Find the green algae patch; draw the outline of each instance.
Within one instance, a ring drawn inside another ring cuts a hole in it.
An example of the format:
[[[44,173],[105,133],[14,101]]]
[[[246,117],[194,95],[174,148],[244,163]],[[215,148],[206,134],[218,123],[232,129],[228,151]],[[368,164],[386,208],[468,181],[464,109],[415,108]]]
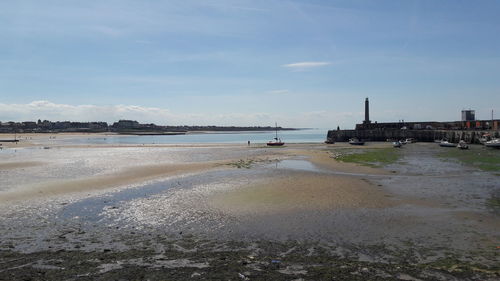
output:
[[[445,159],[456,159],[466,165],[475,167],[480,169],[484,171],[492,172],[496,175],[500,175],[500,150],[485,148],[487,147],[481,147],[473,146],[470,150],[450,149],[439,153],[438,156]]]
[[[235,168],[242,169],[248,169],[252,168],[255,164],[264,163],[273,163],[278,162],[280,161],[275,159],[271,159],[265,158],[267,159],[241,159],[237,161],[231,162],[224,165],[226,165],[231,166]]]
[[[250,169],[255,162],[255,160],[246,160],[240,159],[239,161],[228,163],[227,165],[240,169],[244,168],[249,169]]]
[[[449,257],[447,258],[443,258],[433,262],[421,265],[424,268],[439,270],[442,270],[449,273],[454,273],[455,276],[460,277],[470,277],[478,273],[486,274],[492,276],[496,276],[500,275],[500,267],[496,266],[488,266],[476,263],[462,261],[455,258]]]
[[[361,149],[340,151],[335,158],[336,160],[344,162],[355,163],[366,166],[373,167],[380,167],[388,165],[396,162],[400,159],[401,155],[400,150],[393,148],[374,148],[370,149]]]
[[[486,200],[486,206],[492,210],[496,212],[500,213],[500,197],[496,197],[494,196]]]

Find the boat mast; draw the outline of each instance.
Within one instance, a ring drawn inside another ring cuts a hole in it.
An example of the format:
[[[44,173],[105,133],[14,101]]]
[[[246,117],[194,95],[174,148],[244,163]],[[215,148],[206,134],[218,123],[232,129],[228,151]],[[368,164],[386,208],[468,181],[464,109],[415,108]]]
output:
[[[278,139],[277,130],[278,132],[277,126],[277,122],[275,122],[275,125],[276,135],[275,139],[278,140]]]

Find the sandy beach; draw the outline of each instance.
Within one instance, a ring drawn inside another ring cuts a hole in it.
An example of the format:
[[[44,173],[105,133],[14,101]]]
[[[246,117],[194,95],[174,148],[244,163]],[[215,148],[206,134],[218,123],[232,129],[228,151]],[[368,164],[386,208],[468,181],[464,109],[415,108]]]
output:
[[[49,280],[74,278],[85,280],[141,277],[139,279],[267,279],[288,280],[292,279],[321,280],[339,276],[344,279],[354,276],[359,279],[430,280],[442,279],[493,280],[498,277],[499,214],[493,202],[500,192],[497,175],[436,157],[437,148],[431,144],[411,144],[401,151],[400,160],[377,168],[335,160],[334,155],[390,148],[390,143],[370,143],[363,147],[354,147],[347,144],[289,144],[281,148],[269,148],[260,144],[122,144],[80,144],[68,142],[47,145],[48,134],[23,135],[19,144],[7,144],[0,152],[0,280],[16,280],[30,275]],[[103,135],[71,135],[56,138],[97,138]]]

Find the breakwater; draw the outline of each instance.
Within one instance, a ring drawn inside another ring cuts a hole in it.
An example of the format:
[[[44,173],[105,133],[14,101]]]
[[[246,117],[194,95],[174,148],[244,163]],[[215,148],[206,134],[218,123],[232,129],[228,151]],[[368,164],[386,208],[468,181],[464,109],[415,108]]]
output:
[[[351,138],[355,137],[360,139],[372,141],[385,141],[388,139],[393,139],[397,140],[401,139],[412,138],[418,141],[427,142],[431,142],[435,140],[446,139],[451,142],[458,142],[459,140],[463,140],[469,143],[480,143],[480,138],[485,134],[489,134],[494,138],[500,137],[500,130],[410,130],[396,129],[378,128],[376,129],[354,130],[329,130],[327,136],[327,140],[340,142],[347,141]]]

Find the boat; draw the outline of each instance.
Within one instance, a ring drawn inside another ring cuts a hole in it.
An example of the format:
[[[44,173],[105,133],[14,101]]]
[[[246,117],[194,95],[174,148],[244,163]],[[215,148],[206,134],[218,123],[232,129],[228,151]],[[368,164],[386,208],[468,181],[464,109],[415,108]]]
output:
[[[409,143],[415,143],[415,139],[413,138],[408,138],[404,141],[408,144]]]
[[[469,149],[469,147],[465,141],[462,140],[461,139],[457,145],[457,148],[462,149]]]
[[[285,143],[279,138],[278,137],[278,132],[277,134],[278,130],[277,123],[275,123],[276,131],[275,129],[276,133],[275,138],[271,141],[267,142],[267,146],[283,146]]]
[[[449,141],[441,141],[439,144],[439,146],[444,147],[456,147],[456,144],[448,142]]]
[[[0,139],[0,142],[7,142],[11,143],[10,142],[14,143],[18,143],[20,141],[17,139]]]
[[[364,145],[365,143],[364,141],[360,141],[360,140],[356,138],[353,138],[349,139],[349,144],[354,145]]]
[[[393,147],[397,148],[401,148],[402,144],[400,141],[397,141],[392,143],[393,145]]]
[[[479,139],[479,141],[481,144],[485,144],[485,143],[492,140],[491,135],[487,133],[483,134]]]
[[[485,146],[487,147],[496,148],[500,148],[500,138],[495,138],[497,139],[493,139],[484,143]]]

